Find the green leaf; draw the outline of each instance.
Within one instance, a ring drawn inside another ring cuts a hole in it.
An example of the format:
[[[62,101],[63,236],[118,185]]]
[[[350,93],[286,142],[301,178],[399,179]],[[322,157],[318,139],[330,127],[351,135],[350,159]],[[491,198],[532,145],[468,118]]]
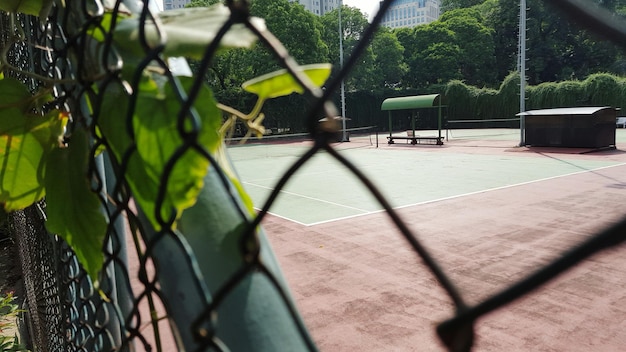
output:
[[[39,16],[43,21],[47,17],[51,8],[53,4],[53,0],[0,0],[0,10],[11,13],[23,13],[23,14]]]
[[[110,12],[105,12],[102,17],[99,23],[91,25],[89,29],[87,30],[87,34],[99,42],[104,42],[106,34],[110,32],[112,23],[113,14]],[[121,11],[117,13],[116,19],[116,23],[118,23],[129,16]]]
[[[251,80],[247,81],[242,84],[242,88],[247,91],[256,94],[261,98],[266,99],[288,95],[295,92],[302,93],[303,89],[295,80],[291,74],[286,69],[282,69],[255,78]],[[331,72],[331,64],[313,64],[300,66],[301,71],[318,87],[324,84]]]
[[[43,179],[46,164],[44,158],[46,154],[46,149],[33,134],[27,132],[24,126],[16,126],[8,133],[0,131],[0,202],[4,202],[5,211],[12,211],[22,209],[43,198],[45,194]],[[23,117],[17,110],[14,115]],[[5,121],[6,115],[0,120]]]
[[[86,133],[78,127],[74,132],[68,148],[58,148],[52,151],[49,156],[48,168],[45,179],[48,220],[45,225],[49,232],[55,233],[64,239],[76,254],[79,261],[94,282],[97,282],[97,275],[103,264],[102,248],[107,228],[107,223],[101,209],[101,204],[97,195],[91,191],[90,182],[87,174],[89,157],[89,146]]]
[[[46,166],[46,158],[49,152],[58,145],[58,140],[62,134],[66,121],[58,111],[53,111],[44,116],[33,115],[33,111],[37,104],[43,104],[47,98],[45,94],[33,97],[26,87],[20,82],[11,78],[0,79],[0,202],[4,203],[5,210],[10,211],[22,209],[43,198],[45,194],[43,182]]]
[[[242,203],[251,216],[255,213],[252,199],[249,195],[245,190],[237,174],[234,170],[234,168],[227,154],[226,150],[226,146],[221,142],[219,147],[213,154],[216,161],[227,176],[231,182],[240,197]]]
[[[0,9],[6,12],[15,13],[23,13],[29,15],[38,15],[44,5],[44,0],[2,0],[0,3]]]
[[[177,219],[183,210],[195,204],[198,194],[203,186],[203,180],[209,166],[209,161],[199,152],[193,148],[185,147],[177,126],[181,104],[168,81],[161,92],[148,88],[139,91],[133,119],[133,126],[136,149],[132,154],[128,163],[125,177],[138,203],[155,228],[159,229],[156,212],[156,201],[162,177],[166,171],[166,165],[172,158],[176,158],[169,175],[163,206],[160,210],[162,218],[167,220],[173,210]],[[203,85],[194,105],[200,118],[199,125],[198,143],[209,152],[217,151],[221,138],[218,131],[221,124],[221,113],[217,108],[212,92]],[[126,130],[125,113],[118,114],[101,114],[99,121],[101,131],[118,160],[130,148],[129,139],[124,133]],[[115,108],[119,111],[125,104],[124,92],[117,94],[106,94],[104,111]],[[178,77],[186,90],[190,89],[194,80],[187,77]],[[191,124],[187,118],[184,128],[189,131]],[[141,87],[151,87],[148,83]]]
[[[164,51],[165,56],[175,57],[180,56],[198,59],[202,58],[207,47],[214,39],[220,29],[230,16],[230,10],[222,4],[217,4],[207,8],[185,8],[162,12],[158,15],[161,23],[160,29],[164,31],[166,40]],[[136,17],[123,20],[116,25],[114,39],[116,45],[124,51],[133,55],[143,57],[145,53],[139,42],[139,21]],[[242,24],[234,24],[220,42],[220,47],[250,47],[256,40],[256,36]],[[147,22],[144,27],[146,40],[150,48],[154,48],[159,45],[161,39],[157,30],[153,23]],[[263,19],[252,17],[250,21],[255,22],[260,29],[265,30]]]
[[[61,116],[58,111],[53,111],[43,117],[24,114],[19,108],[0,108],[0,202],[4,203],[5,210],[10,211],[22,209],[43,198],[45,194],[43,179],[46,168],[46,158],[49,152],[58,145],[58,140],[63,133],[66,119]]]
[[[0,81],[0,110],[10,108],[17,108],[25,113],[27,111],[32,103],[33,99],[32,95],[26,86],[19,81],[13,78],[5,78]]]

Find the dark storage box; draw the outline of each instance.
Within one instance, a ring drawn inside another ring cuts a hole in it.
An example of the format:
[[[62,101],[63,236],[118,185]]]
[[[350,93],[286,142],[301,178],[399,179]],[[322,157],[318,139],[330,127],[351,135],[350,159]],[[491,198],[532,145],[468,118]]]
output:
[[[579,107],[575,108],[562,108],[526,111],[517,115],[525,118],[525,144],[533,146],[596,148],[615,146],[615,138],[617,109],[610,107]]]

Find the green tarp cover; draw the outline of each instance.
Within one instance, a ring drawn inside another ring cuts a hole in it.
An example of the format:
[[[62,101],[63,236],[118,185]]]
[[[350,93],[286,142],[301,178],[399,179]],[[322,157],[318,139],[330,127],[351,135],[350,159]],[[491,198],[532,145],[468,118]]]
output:
[[[403,97],[389,98],[384,100],[381,106],[381,110],[407,110],[421,108],[430,108],[439,106],[439,100],[440,94],[430,94],[432,95],[409,96]]]

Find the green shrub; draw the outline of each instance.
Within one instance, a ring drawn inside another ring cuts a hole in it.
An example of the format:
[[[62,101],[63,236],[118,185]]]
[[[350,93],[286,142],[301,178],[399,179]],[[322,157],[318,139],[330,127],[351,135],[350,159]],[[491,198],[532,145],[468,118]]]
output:
[[[15,320],[20,311],[19,306],[14,303],[16,299],[12,293],[8,293],[7,295],[0,295],[0,352],[8,352],[29,351],[20,343],[17,335],[11,336],[6,336],[6,330],[9,329],[15,328]]]

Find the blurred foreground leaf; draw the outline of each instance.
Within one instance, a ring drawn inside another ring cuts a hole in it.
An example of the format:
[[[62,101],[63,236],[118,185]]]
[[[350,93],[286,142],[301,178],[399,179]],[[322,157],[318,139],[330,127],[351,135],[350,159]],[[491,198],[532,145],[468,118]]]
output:
[[[165,35],[161,38],[154,23],[146,22],[144,26],[145,40],[150,48],[154,48],[161,44],[163,38],[165,46],[163,54],[170,57],[176,57],[180,56],[190,58],[201,59],[205,52],[208,45],[213,42],[217,34],[230,17],[230,10],[222,4],[217,4],[206,8],[198,7],[177,9],[163,12],[159,14],[160,25],[159,29],[163,31]],[[134,17],[120,21],[114,31],[114,40],[117,46],[127,52],[139,57],[143,57],[145,52],[140,39],[140,23],[138,17]],[[237,48],[250,47],[257,39],[255,35],[242,24],[233,24],[220,43],[220,47]],[[265,29],[264,20],[254,17],[249,20],[255,23],[258,28]]]
[[[302,93],[304,90],[302,86],[298,84],[291,74],[285,69],[281,69],[255,78],[251,80],[247,81],[242,84],[242,88],[247,91],[255,94],[264,99],[274,98],[287,95],[294,93]],[[322,86],[329,76],[331,72],[332,64],[312,64],[300,66],[301,71],[318,87]]]

